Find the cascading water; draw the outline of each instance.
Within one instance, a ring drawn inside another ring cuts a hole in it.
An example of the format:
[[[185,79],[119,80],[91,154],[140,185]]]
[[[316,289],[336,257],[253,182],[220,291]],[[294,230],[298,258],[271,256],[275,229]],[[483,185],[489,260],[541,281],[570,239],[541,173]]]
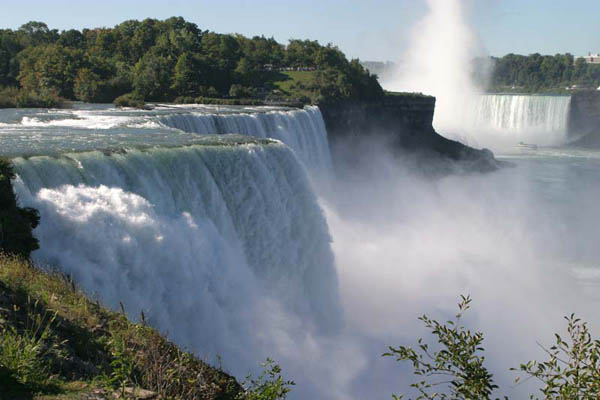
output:
[[[482,95],[475,98],[467,111],[467,129],[475,139],[484,142],[494,141],[513,145],[519,142],[533,143],[543,145],[555,145],[564,144],[567,140],[567,132],[570,101],[570,96],[513,95],[496,94],[498,95]]]
[[[159,120],[163,125],[190,133],[205,134],[215,134],[234,133],[264,138],[274,138],[282,141],[292,148],[307,167],[325,172],[331,170],[331,159],[326,131],[322,116],[318,107],[309,105],[302,110],[286,111],[274,111],[257,113],[211,114],[197,112],[173,114],[159,117]]]
[[[294,110],[277,108],[201,107],[158,106],[153,110],[120,110],[102,106],[76,105],[72,110],[3,110],[0,114],[0,155],[12,157],[18,176],[14,184],[22,205],[38,208],[42,221],[34,233],[39,239],[41,248],[32,255],[37,264],[57,267],[69,274],[91,295],[117,310],[121,301],[130,317],[137,319],[142,309],[148,322],[202,358],[221,356],[229,371],[242,378],[269,355],[290,370],[307,371],[298,361],[299,354],[314,348],[316,338],[325,338],[340,328],[342,317],[336,273],[328,227],[312,187],[316,177],[330,173],[331,162],[323,119],[317,107]]]
[[[278,142],[234,137],[229,145],[221,136],[219,143],[180,147],[112,152],[87,152],[13,159],[19,176],[15,186],[22,204],[40,209],[41,223],[35,232],[42,248],[34,253],[34,259],[41,263],[58,266],[73,277],[89,293],[116,309],[121,300],[132,318],[143,310],[152,324],[200,355],[221,355],[235,372],[244,374],[261,359],[278,351],[273,334],[294,336],[297,332],[287,332],[280,319],[298,318],[303,324],[302,332],[335,330],[340,314],[336,276],[327,225],[305,172],[290,149]]]

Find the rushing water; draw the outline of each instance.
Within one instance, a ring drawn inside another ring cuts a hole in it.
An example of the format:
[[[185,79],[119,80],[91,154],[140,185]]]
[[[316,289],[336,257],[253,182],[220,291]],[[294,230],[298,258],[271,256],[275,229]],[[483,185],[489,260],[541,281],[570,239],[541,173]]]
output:
[[[595,240],[600,236],[599,179],[600,152],[554,148],[516,150],[500,155],[515,167],[484,175],[451,176],[436,180],[423,179],[377,142],[365,149],[355,146],[357,164],[333,177],[323,121],[317,108],[301,110],[226,107],[160,107],[152,111],[117,110],[99,106],[81,106],[73,110],[0,110],[0,153],[13,157],[18,174],[15,184],[21,203],[40,209],[41,223],[35,232],[42,245],[33,255],[36,261],[68,271],[87,292],[114,308],[121,300],[132,319],[143,310],[150,323],[209,361],[220,355],[226,368],[241,378],[267,356],[282,364],[285,376],[298,382],[291,395],[295,398],[386,398],[409,387],[410,370],[380,356],[388,345],[411,344],[424,333],[415,319],[424,312],[444,321],[453,316],[459,294],[473,294],[474,304],[465,323],[485,333],[488,365],[511,398],[527,398],[529,385],[512,386],[514,376],[507,370],[531,358],[543,358],[534,342],[552,343],[552,332],[562,329],[562,315],[575,312],[590,322],[592,329],[600,328],[597,311],[600,306],[600,249]],[[525,100],[488,99],[487,107],[536,109]],[[528,124],[497,122],[498,126],[553,126],[545,115],[526,117]],[[323,174],[332,178],[327,186],[315,184]]]
[[[67,151],[77,151],[115,149],[140,146],[171,146],[197,143],[199,135],[232,133],[263,138],[274,138],[286,143],[309,168],[328,170],[332,167],[324,123],[317,107],[307,107],[303,110],[294,110],[278,107],[193,106],[157,106],[153,111],[139,110],[119,110],[106,106],[91,106],[83,104],[69,110],[28,109],[24,110],[3,110],[0,114],[0,127],[3,141],[0,153],[6,155],[40,154],[61,153]]]
[[[477,131],[488,136],[487,140],[495,139],[502,142],[512,142],[516,145],[519,141],[541,145],[558,145],[566,143],[567,136],[570,96],[515,95],[494,94],[478,96],[473,101],[468,111],[469,115],[467,128],[476,135]]]

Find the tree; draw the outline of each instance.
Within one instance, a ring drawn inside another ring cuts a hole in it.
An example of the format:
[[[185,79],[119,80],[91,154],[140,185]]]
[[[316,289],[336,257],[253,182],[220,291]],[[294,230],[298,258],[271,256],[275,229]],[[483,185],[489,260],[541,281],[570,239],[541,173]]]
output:
[[[73,86],[76,75],[80,67],[82,59],[82,55],[77,51],[55,44],[50,45],[35,47],[24,50],[21,55],[21,61],[19,79],[23,88],[27,90],[39,93],[46,93],[55,92],[59,95],[66,98],[73,98]]]
[[[165,98],[169,98],[169,94],[171,85],[171,77],[173,68],[168,59],[160,55],[156,55],[152,52],[147,52],[135,66],[134,81],[133,80],[134,90],[146,100],[155,101],[159,101]]]
[[[91,71],[90,69],[82,68],[78,73],[74,83],[74,94],[77,99],[86,102],[93,102],[98,100],[100,96],[100,91],[102,83],[99,76]]]
[[[181,55],[178,59],[174,69],[174,75],[172,89],[180,96],[199,96],[199,88],[202,82],[202,77],[201,77],[203,68],[201,60],[195,57],[193,54],[186,52]]]

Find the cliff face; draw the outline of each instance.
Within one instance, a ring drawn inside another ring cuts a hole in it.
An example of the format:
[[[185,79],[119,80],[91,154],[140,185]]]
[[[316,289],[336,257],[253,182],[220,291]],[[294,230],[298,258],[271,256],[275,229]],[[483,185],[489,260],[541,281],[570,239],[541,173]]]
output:
[[[574,93],[571,97],[571,103],[569,115],[568,131],[570,136],[574,138],[581,138],[574,143],[587,146],[591,145],[600,146],[600,91],[587,91]]]
[[[470,171],[489,171],[497,169],[500,165],[489,150],[477,150],[441,136],[435,131],[432,125],[435,106],[435,97],[412,95],[404,96],[386,96],[382,101],[361,102],[351,101],[319,105],[323,116],[332,147],[338,142],[347,138],[371,136],[379,136],[389,140],[398,151],[406,151],[415,156],[422,167],[430,161],[441,161],[436,165],[443,170],[454,169],[458,166]]]

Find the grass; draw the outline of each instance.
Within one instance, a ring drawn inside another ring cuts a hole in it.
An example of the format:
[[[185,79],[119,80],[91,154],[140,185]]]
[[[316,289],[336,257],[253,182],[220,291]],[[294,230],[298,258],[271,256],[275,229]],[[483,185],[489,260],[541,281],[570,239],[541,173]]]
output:
[[[29,262],[17,257],[0,255],[0,399],[44,399],[48,400],[73,399],[128,397],[126,390],[137,387],[152,391],[160,398],[179,399],[235,399],[242,390],[234,378],[198,359],[190,353],[181,350],[156,331],[144,324],[131,323],[123,314],[110,311],[90,299],[67,277],[59,273],[42,271]]]
[[[433,96],[421,93],[422,92],[401,92],[385,91],[385,95],[387,96],[394,97],[400,97],[419,98],[432,98]]]
[[[283,96],[288,97],[299,98],[303,97],[312,98],[316,95],[312,89],[316,72],[317,71],[276,71],[278,72],[273,72],[268,80],[268,84],[271,88],[280,92]]]

